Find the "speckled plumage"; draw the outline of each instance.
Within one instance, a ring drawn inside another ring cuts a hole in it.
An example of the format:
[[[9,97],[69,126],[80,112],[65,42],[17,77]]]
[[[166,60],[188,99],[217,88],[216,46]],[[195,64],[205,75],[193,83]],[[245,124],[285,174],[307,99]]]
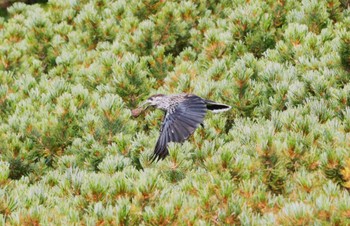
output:
[[[156,107],[165,111],[168,111],[173,109],[174,108],[185,99],[188,95],[189,94],[184,94],[168,95],[168,96],[160,94],[156,94],[158,95],[154,95],[151,97],[150,98],[154,97],[163,98],[157,103]]]
[[[168,154],[167,146],[169,142],[175,142],[182,143],[192,134],[199,125],[203,123],[207,110],[210,110],[214,112],[226,111],[230,109],[231,107],[227,105],[214,102],[214,101],[204,99],[193,94],[184,94],[179,94],[167,95],[159,94],[151,96],[146,102],[155,107],[161,109],[166,112],[160,131],[160,135],[155,147],[154,153],[152,157],[152,161],[156,159],[164,159]]]

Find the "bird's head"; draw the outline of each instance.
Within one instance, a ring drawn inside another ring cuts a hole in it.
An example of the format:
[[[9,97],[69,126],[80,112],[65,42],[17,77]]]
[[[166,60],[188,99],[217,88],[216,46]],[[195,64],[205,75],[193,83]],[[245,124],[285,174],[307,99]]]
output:
[[[147,107],[151,106],[155,107],[156,106],[164,99],[165,95],[163,94],[155,94],[157,95],[153,95],[150,97],[144,102],[143,102],[142,106],[147,106]]]
[[[136,117],[138,116],[148,108],[152,106],[153,107],[157,107],[161,101],[162,101],[165,96],[164,94],[155,94],[157,95],[153,95],[150,97],[145,101],[137,108],[133,110],[132,109],[132,114],[135,118]]]

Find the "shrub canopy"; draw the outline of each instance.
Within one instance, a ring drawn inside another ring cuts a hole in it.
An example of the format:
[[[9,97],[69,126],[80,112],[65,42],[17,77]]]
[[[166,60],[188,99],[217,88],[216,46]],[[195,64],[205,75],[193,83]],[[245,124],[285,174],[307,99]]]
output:
[[[19,2],[8,8],[9,18],[0,18],[0,218],[1,224],[27,225],[31,224],[138,225],[191,225],[218,224],[267,225],[350,224],[350,153],[350,10],[348,1],[334,0],[273,1],[209,0],[176,1],[132,0],[51,0],[45,5],[26,5]],[[169,144],[170,154],[163,162],[151,163],[149,159],[158,136],[162,115],[161,111],[150,111],[135,120],[129,111],[150,95],[158,93],[170,94],[181,92],[194,93],[202,97],[231,105],[233,110],[220,115],[208,114],[204,128],[199,128],[185,144]]]

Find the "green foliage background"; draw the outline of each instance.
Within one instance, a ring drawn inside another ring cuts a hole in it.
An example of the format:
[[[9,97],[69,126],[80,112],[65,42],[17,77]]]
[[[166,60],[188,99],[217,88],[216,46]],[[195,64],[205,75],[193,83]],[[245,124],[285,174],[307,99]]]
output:
[[[0,225],[19,225],[55,224],[110,225],[203,225],[207,224],[278,225],[343,225],[350,224],[350,157],[350,16],[349,1],[343,0],[264,1],[222,0],[163,1],[115,0],[51,0],[44,6],[17,3],[8,9],[8,18],[0,19]],[[208,114],[204,128],[199,128],[184,145],[170,144],[170,157],[157,163],[148,162],[157,138],[162,115],[161,111],[152,111],[137,119],[131,117],[130,110],[151,94],[188,92],[232,106],[233,110],[220,115]]]

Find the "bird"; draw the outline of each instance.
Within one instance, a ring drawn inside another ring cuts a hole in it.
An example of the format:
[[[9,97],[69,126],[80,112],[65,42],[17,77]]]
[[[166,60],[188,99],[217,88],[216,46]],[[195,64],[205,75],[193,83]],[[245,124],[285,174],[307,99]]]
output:
[[[141,104],[139,108],[133,110],[132,114],[135,118],[142,112],[150,107],[154,107],[163,110],[165,113],[160,130],[160,134],[155,146],[153,155],[151,157],[151,163],[155,160],[165,159],[165,157],[169,155],[168,148],[168,143],[173,142],[178,143],[182,143],[191,136],[199,125],[203,125],[204,118],[208,110],[216,113],[230,110],[231,106],[215,102],[215,101],[204,99],[194,94],[183,93],[179,94],[170,94],[172,95],[156,94],[151,96]]]

